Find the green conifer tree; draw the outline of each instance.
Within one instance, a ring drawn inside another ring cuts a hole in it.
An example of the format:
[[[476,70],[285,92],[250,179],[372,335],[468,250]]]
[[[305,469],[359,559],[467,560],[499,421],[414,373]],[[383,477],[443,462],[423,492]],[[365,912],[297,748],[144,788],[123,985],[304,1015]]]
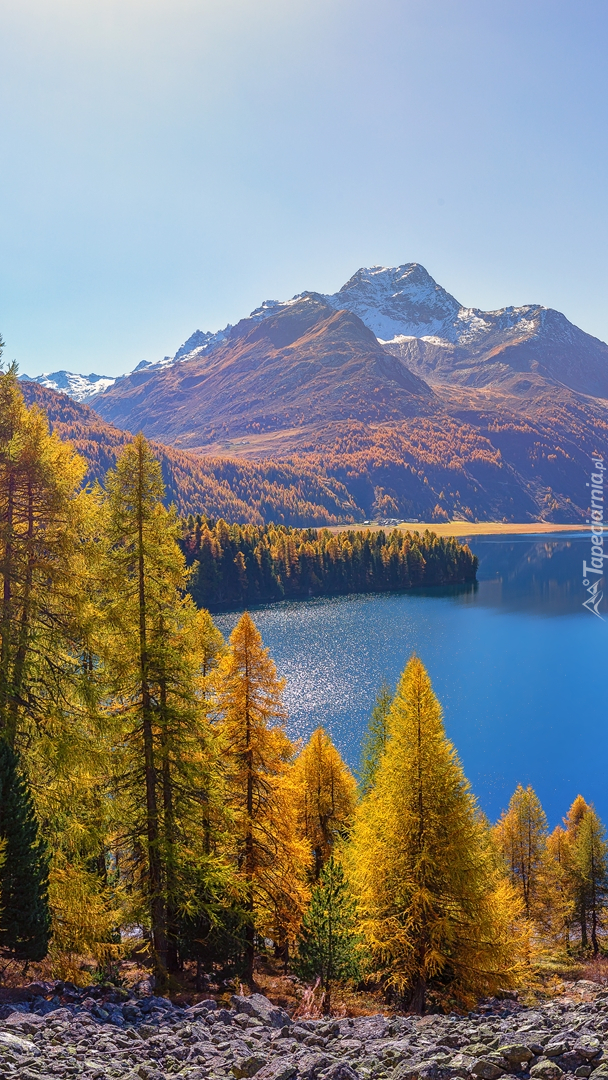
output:
[[[356,918],[356,904],[348,887],[342,866],[332,854],[323,867],[318,884],[313,888],[310,905],[303,917],[298,943],[298,951],[295,967],[301,977],[310,981],[319,980],[323,991],[323,1012],[330,1014],[332,986],[337,982],[360,979],[360,958],[361,938],[357,931]]]
[[[388,738],[388,719],[393,697],[387,682],[383,680],[378,693],[363,740],[361,755],[361,765],[359,775],[359,788],[362,796],[366,795],[373,786],[380,759],[385,750]]]
[[[48,860],[45,846],[39,836],[38,825],[32,801],[23,778],[19,772],[17,756],[5,739],[0,738],[0,840],[2,844],[2,863],[0,867],[0,943],[20,959],[28,961],[40,961],[47,955],[50,933],[50,917],[48,903]]]

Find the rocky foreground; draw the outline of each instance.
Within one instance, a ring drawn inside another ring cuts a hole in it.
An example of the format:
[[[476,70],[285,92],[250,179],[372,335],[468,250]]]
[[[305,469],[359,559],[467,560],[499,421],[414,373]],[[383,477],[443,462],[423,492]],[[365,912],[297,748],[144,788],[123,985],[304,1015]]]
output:
[[[256,1076],[256,1080],[450,1080],[455,1077],[491,1080],[504,1076],[545,1080],[574,1077],[608,1078],[608,992],[593,984],[577,984],[572,997],[562,997],[530,1010],[514,1002],[494,1001],[467,1016],[387,1017],[380,1015],[352,1019],[294,1020],[261,995],[233,996],[230,1009],[208,999],[190,1007],[177,1006],[163,998],[96,989],[69,995],[31,993],[31,1001],[0,1006],[0,1079],[39,1080],[61,1077],[155,1080],[176,1077],[192,1080],[234,1080]],[[595,988],[593,1000],[574,1000],[587,991],[588,998]]]

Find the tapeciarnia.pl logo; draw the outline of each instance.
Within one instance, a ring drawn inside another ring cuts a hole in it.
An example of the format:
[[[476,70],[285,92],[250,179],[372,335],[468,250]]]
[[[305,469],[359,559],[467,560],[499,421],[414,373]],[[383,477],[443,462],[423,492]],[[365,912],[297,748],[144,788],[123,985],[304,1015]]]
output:
[[[604,620],[599,608],[604,595],[602,590],[604,570],[604,559],[608,559],[608,553],[604,553],[604,475],[605,467],[603,458],[595,455],[592,459],[593,470],[590,480],[587,484],[590,488],[590,518],[587,522],[591,527],[591,550],[590,563],[583,559],[583,585],[589,594],[588,598],[583,602],[583,606],[593,614]]]

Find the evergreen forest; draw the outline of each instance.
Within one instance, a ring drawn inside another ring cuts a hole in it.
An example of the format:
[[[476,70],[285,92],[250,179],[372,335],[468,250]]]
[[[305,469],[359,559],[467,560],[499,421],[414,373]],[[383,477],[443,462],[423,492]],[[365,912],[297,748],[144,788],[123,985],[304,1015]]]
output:
[[[435,538],[256,529],[192,519],[186,530],[173,509],[166,509],[160,464],[142,435],[125,445],[103,485],[82,486],[87,464],[53,433],[42,410],[25,406],[13,368],[0,375],[0,977],[29,971],[82,984],[120,978],[121,963],[133,958],[153,973],[160,993],[232,979],[254,987],[262,957],[311,986],[328,1014],[342,988],[369,989],[405,1010],[468,1008],[481,997],[525,985],[548,956],[598,956],[604,945],[608,923],[608,847],[605,830],[592,805],[579,796],[552,833],[533,789],[519,785],[498,824],[483,816],[444,728],[440,705],[421,659],[411,656],[395,689],[380,687],[355,778],[326,731],[319,727],[304,744],[288,737],[283,682],[247,610],[225,642],[200,596],[233,601],[258,588],[299,596],[320,587],[334,590],[473,579],[475,564],[467,550]]]
[[[197,604],[210,610],[287,599],[325,595],[405,589],[417,586],[464,584],[474,582],[478,560],[465,545],[452,538],[441,538],[427,530],[423,535],[393,529],[390,533],[350,530],[333,533],[328,530],[300,529],[282,525],[229,525],[223,520],[214,521],[200,516],[188,518],[182,543],[188,564],[192,566],[189,588]]]

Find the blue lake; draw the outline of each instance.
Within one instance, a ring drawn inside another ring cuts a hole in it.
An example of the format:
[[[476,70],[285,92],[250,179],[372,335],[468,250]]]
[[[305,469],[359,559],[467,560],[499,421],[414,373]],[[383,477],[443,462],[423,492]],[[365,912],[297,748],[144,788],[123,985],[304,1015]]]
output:
[[[416,652],[427,666],[443,708],[447,732],[455,744],[480,805],[493,820],[498,817],[518,782],[534,785],[552,826],[559,822],[578,792],[594,804],[608,825],[608,664],[608,600],[599,605],[606,622],[581,607],[587,595],[582,583],[582,562],[589,554],[588,533],[547,536],[477,537],[468,542],[480,561],[477,586],[401,593],[359,595],[262,606],[252,614],[287,686],[285,695],[291,737],[305,737],[321,723],[329,732],[353,770],[358,766],[361,737],[383,677],[393,686],[411,653]],[[238,618],[236,612],[215,616],[219,628],[228,635]]]

